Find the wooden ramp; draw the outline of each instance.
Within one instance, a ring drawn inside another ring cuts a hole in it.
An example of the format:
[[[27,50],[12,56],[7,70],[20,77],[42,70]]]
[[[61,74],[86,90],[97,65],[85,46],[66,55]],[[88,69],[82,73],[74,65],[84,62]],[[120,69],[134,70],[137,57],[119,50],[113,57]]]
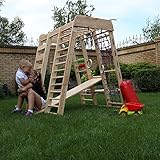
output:
[[[94,76],[93,78],[77,86],[73,88],[68,91],[67,90],[66,99],[77,94],[83,90],[89,88],[102,80],[101,76]],[[52,103],[52,105],[57,105],[55,104],[59,103],[59,100],[53,100]],[[61,97],[59,96],[54,99],[58,99]]]
[[[102,80],[101,76],[94,76],[93,78],[73,88],[68,91],[67,90],[66,99],[77,94],[83,90],[89,88]],[[56,97],[55,96],[54,100],[52,100],[51,106],[54,107],[58,108],[57,107],[58,102],[59,104],[60,95]],[[50,113],[47,108],[45,108],[41,111],[40,112]]]

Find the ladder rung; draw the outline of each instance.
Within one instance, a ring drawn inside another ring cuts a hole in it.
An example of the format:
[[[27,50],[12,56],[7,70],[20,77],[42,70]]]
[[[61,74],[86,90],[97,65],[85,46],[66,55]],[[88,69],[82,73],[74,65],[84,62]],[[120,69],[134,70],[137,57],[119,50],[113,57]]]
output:
[[[83,99],[83,101],[93,101],[93,99]]]
[[[54,112],[47,112],[47,113],[55,115],[59,114],[58,113]]]
[[[92,94],[87,93],[83,93],[82,96],[92,96]]]
[[[42,61],[44,56],[44,53],[41,54],[36,57],[36,62]]]
[[[67,63],[65,62],[67,61],[62,61],[64,62],[55,63],[55,65],[59,65]]]
[[[53,79],[59,79],[65,77],[63,76],[55,76],[57,77],[53,77]]]
[[[63,84],[61,83],[57,83],[53,84],[50,85],[54,86],[61,86]]]
[[[70,33],[68,34],[66,34],[60,37],[60,39],[67,37],[68,37],[72,34]]]
[[[48,105],[48,107],[52,107],[57,108],[60,106],[56,105]]]
[[[64,69],[57,69],[59,70],[54,70],[54,72],[60,72],[66,70]]]
[[[37,70],[42,68],[42,64],[36,64],[34,69]]]
[[[37,70],[41,70],[41,67],[36,67],[33,69]]]
[[[52,93],[61,93],[61,90],[52,90],[54,91],[49,91]]]
[[[71,32],[72,25],[71,27],[71,25],[67,26],[67,24],[64,29],[61,29],[61,32],[63,32],[67,31]],[[71,31],[69,31],[69,30],[70,30]]]
[[[58,98],[49,98],[49,100],[61,100]]]
[[[117,71],[114,69],[110,69],[112,70],[106,70],[104,71],[105,73]]]
[[[57,56],[56,59],[66,57],[67,55],[68,54],[63,54],[65,55]]]
[[[42,44],[44,45],[38,46],[37,50],[40,51],[45,49],[46,44]]]
[[[68,50],[69,47],[64,48],[60,49],[57,51],[59,52]]]
[[[67,40],[63,41],[59,43],[59,46],[63,44],[65,44],[69,42],[68,38]]]
[[[97,89],[93,92],[98,93],[104,93],[104,89]]]

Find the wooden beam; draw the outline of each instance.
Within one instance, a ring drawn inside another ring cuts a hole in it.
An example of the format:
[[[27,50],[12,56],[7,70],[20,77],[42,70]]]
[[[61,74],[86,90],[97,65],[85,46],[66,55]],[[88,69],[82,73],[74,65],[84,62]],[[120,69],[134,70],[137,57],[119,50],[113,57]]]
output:
[[[112,22],[111,20],[107,20],[103,19],[95,18],[87,16],[76,16],[74,20],[74,26],[77,27],[81,27],[85,28],[84,27],[88,28],[97,29],[103,29],[109,31],[113,31],[113,27]]]

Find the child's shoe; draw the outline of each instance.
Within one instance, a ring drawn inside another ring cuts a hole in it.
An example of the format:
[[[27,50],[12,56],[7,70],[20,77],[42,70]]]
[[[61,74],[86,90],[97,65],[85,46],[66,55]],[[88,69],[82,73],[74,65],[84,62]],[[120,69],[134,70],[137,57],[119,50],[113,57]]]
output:
[[[27,111],[25,115],[26,116],[32,116],[34,114],[32,112],[28,111]]]
[[[21,113],[23,111],[15,106],[16,107],[13,109],[14,110],[10,112],[12,113]]]

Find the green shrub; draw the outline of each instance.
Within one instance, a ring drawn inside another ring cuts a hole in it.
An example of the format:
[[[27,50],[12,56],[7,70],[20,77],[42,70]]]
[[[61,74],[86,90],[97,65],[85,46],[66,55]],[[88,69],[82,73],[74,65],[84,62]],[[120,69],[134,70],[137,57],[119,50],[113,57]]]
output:
[[[130,66],[129,64],[120,64],[121,71],[123,79],[131,79],[131,74],[130,69],[129,65]]]
[[[151,91],[153,92],[160,91],[160,68],[150,68],[148,69],[144,69],[140,70],[136,73],[135,74],[134,78],[136,83],[138,87],[141,91]]]
[[[12,95],[11,94],[11,92],[8,88],[7,84],[4,84],[0,83],[0,97],[4,97]]]
[[[120,64],[120,66],[122,74],[123,79],[133,79],[136,73],[143,69],[157,68],[155,67],[157,66],[144,62],[138,62],[140,63],[132,64]]]

